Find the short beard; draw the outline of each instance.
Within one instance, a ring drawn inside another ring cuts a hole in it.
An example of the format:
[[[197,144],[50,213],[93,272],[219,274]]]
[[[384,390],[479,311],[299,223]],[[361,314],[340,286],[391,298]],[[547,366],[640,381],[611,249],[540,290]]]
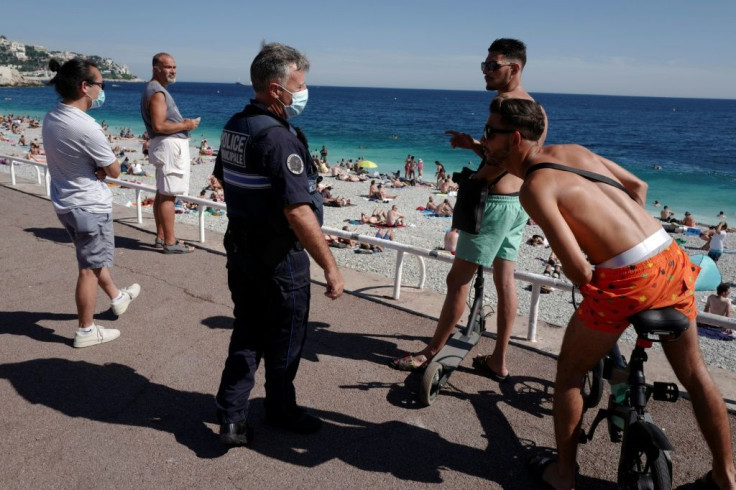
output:
[[[166,79],[167,83],[170,84],[174,84],[176,81],[176,77],[174,76],[167,76]]]
[[[503,164],[508,158],[511,152],[507,149],[502,150],[498,150],[491,154],[486,151],[485,156],[485,160],[486,164],[490,165],[495,167],[504,168]]]

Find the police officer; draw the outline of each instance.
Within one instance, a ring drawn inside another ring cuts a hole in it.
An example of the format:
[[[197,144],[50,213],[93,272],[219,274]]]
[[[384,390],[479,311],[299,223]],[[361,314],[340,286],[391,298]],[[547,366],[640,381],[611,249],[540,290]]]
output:
[[[310,265],[307,251],[323,270],[327,285],[326,296],[334,300],[343,294],[343,279],[321,233],[322,197],[316,189],[317,173],[305,139],[287,120],[304,110],[308,96],[305,78],[310,63],[305,56],[293,48],[275,42],[263,46],[251,65],[251,79],[255,96],[245,108],[230,118],[223,131],[213,174],[223,183],[229,221],[224,240],[227,256],[228,282],[234,306],[234,325],[229,350],[216,400],[220,429],[220,440],[226,445],[248,445],[252,439],[252,430],[247,420],[249,394],[254,385],[255,372],[263,356],[266,372],[266,422],[293,432],[312,433],[321,427],[322,421],[296,405],[294,382],[306,336],[310,297]]]

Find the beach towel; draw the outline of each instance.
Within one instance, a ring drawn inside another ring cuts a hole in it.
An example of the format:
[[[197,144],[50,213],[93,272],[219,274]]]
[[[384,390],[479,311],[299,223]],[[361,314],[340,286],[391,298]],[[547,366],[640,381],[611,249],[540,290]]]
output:
[[[359,254],[369,254],[380,253],[380,252],[368,249],[358,248],[354,250],[354,253]]]
[[[350,223],[348,224],[353,225],[359,225],[364,224],[358,219],[352,219],[347,221]]]
[[[702,337],[718,340],[736,340],[736,336],[732,333],[727,333],[722,329],[718,327],[710,326],[702,324],[698,324],[698,335]]]

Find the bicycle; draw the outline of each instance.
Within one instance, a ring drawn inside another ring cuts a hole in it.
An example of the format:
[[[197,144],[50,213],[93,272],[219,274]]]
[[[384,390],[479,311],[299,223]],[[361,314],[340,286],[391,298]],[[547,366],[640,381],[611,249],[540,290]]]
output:
[[[420,390],[420,401],[428,406],[434,402],[440,390],[447,382],[452,373],[456,370],[470,351],[479,341],[485,329],[486,315],[483,310],[483,295],[484,287],[483,266],[478,266],[473,287],[470,294],[474,295],[470,308],[467,325],[463,328],[456,331],[443,348],[434,356],[425,369]]]
[[[602,379],[606,379],[611,387],[608,406],[599,410],[587,433],[581,428],[580,443],[591,441],[600,422],[607,420],[610,441],[622,443],[616,481],[621,489],[643,489],[670,490],[672,483],[672,461],[669,453],[674,449],[662,430],[656,425],[646,407],[650,396],[659,401],[676,402],[679,396],[678,386],[674,383],[655,382],[651,387],[646,385],[644,365],[648,358],[646,351],[655,342],[676,341],[689,326],[687,317],[673,308],[663,308],[643,311],[629,318],[637,333],[636,345],[627,365],[617,345],[586,374],[583,385],[583,397],[584,411],[597,406],[601,399],[603,390]]]

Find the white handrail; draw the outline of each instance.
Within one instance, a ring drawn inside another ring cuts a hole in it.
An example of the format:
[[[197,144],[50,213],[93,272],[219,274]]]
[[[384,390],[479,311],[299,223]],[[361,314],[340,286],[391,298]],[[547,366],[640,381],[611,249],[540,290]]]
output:
[[[48,167],[46,163],[15,157],[0,155],[0,158],[5,158],[10,161],[11,179],[12,185],[16,186],[15,166],[21,164],[28,164],[33,165],[37,173],[38,183],[41,184],[41,176],[40,169],[43,168],[44,172],[45,190],[46,196],[50,197],[50,177],[48,171]],[[183,201],[198,204],[199,220],[199,242],[205,243],[205,223],[204,218],[206,215],[204,212],[207,207],[215,208],[226,211],[226,205],[223,203],[192,196],[177,196]],[[141,224],[143,222],[141,200],[141,192],[146,192],[155,193],[157,188],[150,186],[115,178],[107,177],[104,181],[135,190],[135,198],[137,210],[137,223]]]
[[[402,280],[404,257],[406,253],[416,256],[419,262],[420,274],[418,288],[422,289],[425,283],[426,271],[425,257],[452,264],[453,257],[441,254],[436,250],[429,250],[371,236],[363,235],[323,226],[322,231],[327,234],[396,250],[397,254],[394,277],[393,299],[399,300]],[[555,279],[538,274],[521,271],[516,271],[514,275],[515,279],[532,284],[532,290],[527,337],[530,342],[536,342],[540,292],[542,286],[549,286],[563,291],[572,292],[572,285],[560,279]],[[10,161],[11,181],[13,186],[17,185],[14,166],[18,164],[30,164],[36,167],[38,184],[41,185],[40,168],[44,169],[46,196],[50,195],[50,178],[48,174],[48,166],[44,163],[10,156],[0,155],[0,157]],[[191,196],[178,196],[181,200],[198,204],[200,242],[205,243],[205,208],[209,207],[226,210],[226,204]],[[108,177],[105,181],[136,190],[137,223],[142,223],[142,210],[140,194],[143,191],[156,193],[156,189],[150,186]],[[697,319],[702,323],[727,328],[736,329],[736,320],[707,313],[699,312]],[[484,267],[485,272],[492,273],[492,267]]]

